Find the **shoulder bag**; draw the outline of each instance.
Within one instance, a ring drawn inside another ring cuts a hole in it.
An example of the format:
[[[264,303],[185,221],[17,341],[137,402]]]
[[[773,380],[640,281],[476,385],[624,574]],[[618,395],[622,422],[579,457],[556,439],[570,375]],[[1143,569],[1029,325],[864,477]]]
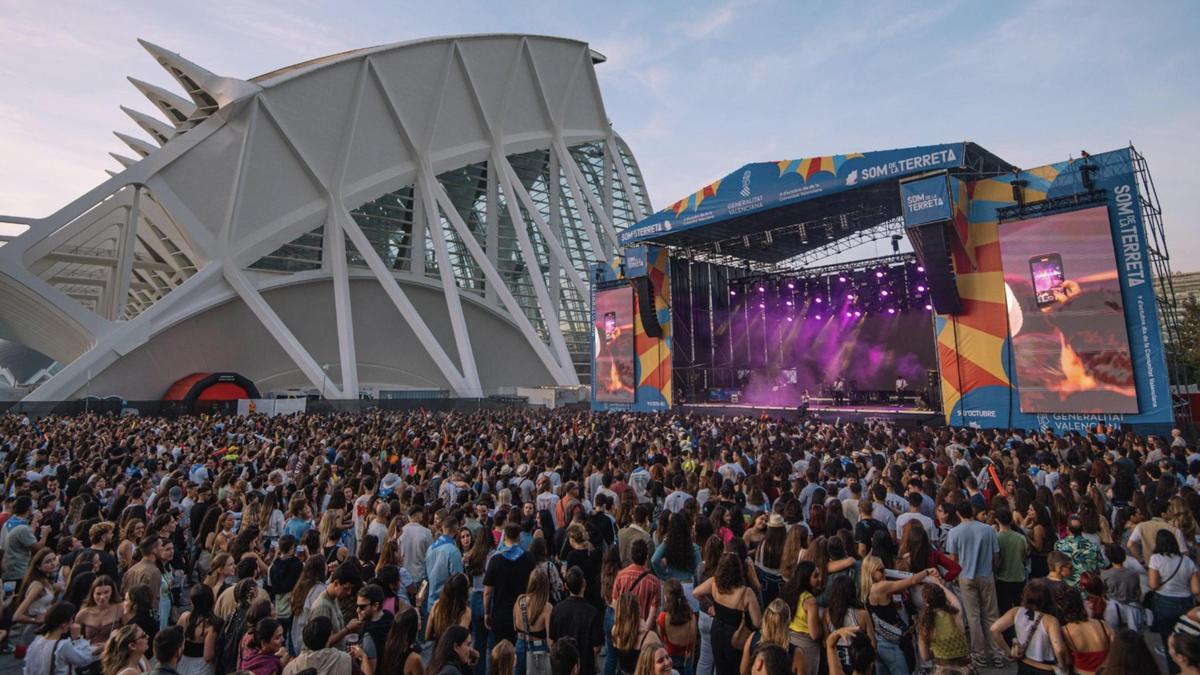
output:
[[[1030,631],[1025,640],[1014,640],[1009,650],[1009,658],[1015,661],[1019,661],[1023,659],[1027,650],[1041,623],[1044,615],[1038,611],[1031,625]]]

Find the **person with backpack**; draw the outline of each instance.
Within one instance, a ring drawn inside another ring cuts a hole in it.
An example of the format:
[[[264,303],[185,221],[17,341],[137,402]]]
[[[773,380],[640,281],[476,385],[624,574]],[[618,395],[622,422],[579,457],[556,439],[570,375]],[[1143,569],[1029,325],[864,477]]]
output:
[[[216,675],[227,675],[236,671],[238,667],[242,642],[247,630],[247,615],[255,599],[256,584],[253,579],[242,579],[233,589],[233,596],[236,603],[233,610],[224,621],[218,635],[216,651],[213,661]]]

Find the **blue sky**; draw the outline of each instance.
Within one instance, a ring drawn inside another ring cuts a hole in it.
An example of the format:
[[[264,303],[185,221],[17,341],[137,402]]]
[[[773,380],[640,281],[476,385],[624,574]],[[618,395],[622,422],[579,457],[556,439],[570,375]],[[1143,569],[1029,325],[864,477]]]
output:
[[[44,217],[105,178],[103,169],[116,167],[107,152],[129,153],[110,131],[142,135],[117,106],[153,109],[124,78],[127,74],[165,86],[174,83],[135,42],[141,36],[220,74],[246,78],[309,58],[353,48],[442,34],[522,31],[583,39],[610,59],[597,68],[609,116],[635,152],[657,209],[746,162],[971,140],[1019,166],[1029,167],[1134,143],[1147,156],[1161,198],[1175,270],[1200,270],[1200,228],[1196,228],[1197,165],[1200,149],[1200,2],[969,2],[805,3],[773,0],[706,3],[536,2],[185,3],[0,1],[0,214]]]

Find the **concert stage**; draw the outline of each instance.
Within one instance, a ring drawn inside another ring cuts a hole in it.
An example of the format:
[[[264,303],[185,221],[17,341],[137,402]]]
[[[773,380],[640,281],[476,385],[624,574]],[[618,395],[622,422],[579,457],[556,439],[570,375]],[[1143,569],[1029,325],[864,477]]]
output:
[[[942,412],[905,406],[869,405],[853,406],[809,406],[808,416],[824,423],[847,422],[860,423],[877,420],[887,421],[900,426],[921,426],[925,425],[942,426],[946,423]],[[726,403],[683,403],[675,408],[687,412],[709,415],[758,417],[764,414],[772,418],[791,420],[800,419],[800,412],[796,407],[743,405]]]
[[[747,164],[618,234],[621,252],[591,267],[593,410],[683,411],[795,417],[803,401],[819,420],[888,420],[997,428],[1079,430],[1102,421],[1114,425],[1170,425],[1181,390],[1170,383],[1158,313],[1175,305],[1159,210],[1145,160],[1131,147],[1027,169],[1016,167],[971,142]],[[890,242],[891,255],[858,256],[875,242]],[[1169,335],[1177,330],[1175,312],[1163,314]]]

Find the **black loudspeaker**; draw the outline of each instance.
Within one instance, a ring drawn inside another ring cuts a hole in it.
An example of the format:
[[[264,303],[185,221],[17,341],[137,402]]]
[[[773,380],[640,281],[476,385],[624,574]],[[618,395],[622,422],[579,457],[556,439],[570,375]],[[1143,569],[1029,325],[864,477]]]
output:
[[[662,328],[658,320],[651,291],[651,282],[648,276],[634,277],[631,281],[636,293],[638,307],[645,333],[648,337],[660,339],[663,335]]]
[[[958,314],[962,312],[962,302],[958,292],[949,243],[948,222],[943,221],[906,228],[909,239],[916,253],[919,263],[925,268],[930,296],[933,305],[937,312],[943,314]]]

